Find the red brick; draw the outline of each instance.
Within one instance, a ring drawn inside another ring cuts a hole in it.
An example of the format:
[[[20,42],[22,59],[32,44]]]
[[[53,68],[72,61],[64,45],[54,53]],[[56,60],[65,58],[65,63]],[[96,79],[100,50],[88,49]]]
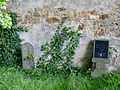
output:
[[[83,30],[85,26],[83,25],[85,24],[82,24],[78,26],[79,31],[80,30]]]
[[[49,23],[54,23],[59,22],[59,19],[58,19],[54,17],[50,18],[49,17],[46,21]]]
[[[109,15],[107,14],[102,14],[104,15],[100,15],[99,18],[100,19],[105,20],[103,19],[109,18]]]

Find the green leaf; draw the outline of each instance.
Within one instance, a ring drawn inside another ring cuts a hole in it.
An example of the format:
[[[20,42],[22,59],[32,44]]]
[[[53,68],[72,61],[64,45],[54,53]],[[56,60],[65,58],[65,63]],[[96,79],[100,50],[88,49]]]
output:
[[[67,16],[67,19],[71,18],[69,17],[71,16]]]

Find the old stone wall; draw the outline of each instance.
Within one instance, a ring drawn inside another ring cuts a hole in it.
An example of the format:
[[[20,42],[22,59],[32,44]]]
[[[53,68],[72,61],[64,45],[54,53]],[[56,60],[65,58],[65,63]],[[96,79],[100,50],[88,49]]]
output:
[[[70,19],[65,22],[65,25],[68,25],[75,26],[74,30],[75,29],[80,29],[79,33],[80,32],[83,33],[83,37],[80,38],[80,42],[79,46],[76,50],[75,58],[74,61],[74,65],[79,66],[88,66],[89,64],[88,62],[93,59],[92,58],[93,46],[93,42],[91,42],[95,39],[106,39],[110,41],[110,49],[113,54],[110,58],[110,64],[108,64],[109,70],[110,71],[116,70],[120,69],[120,0],[12,0],[9,3],[8,9],[9,13],[11,11],[16,13],[19,21],[20,21],[18,25],[27,26],[30,28],[30,32],[20,32],[19,34],[22,39],[26,39],[21,43],[26,43],[26,42],[30,43],[33,47],[35,52],[34,53],[36,57],[35,60],[36,62],[42,54],[41,49],[41,45],[45,44],[47,40],[49,42],[57,29],[58,25],[60,24],[61,18],[65,17],[66,16],[70,16]]]

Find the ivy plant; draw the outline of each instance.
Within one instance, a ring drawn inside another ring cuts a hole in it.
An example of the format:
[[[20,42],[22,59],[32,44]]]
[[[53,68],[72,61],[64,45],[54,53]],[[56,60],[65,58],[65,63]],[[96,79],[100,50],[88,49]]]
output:
[[[11,19],[10,14],[3,13],[3,12],[1,11],[6,10],[6,2],[10,0],[0,0],[0,24],[3,29],[7,28],[11,28],[12,24],[12,17]]]
[[[68,73],[73,72],[77,72],[76,70],[78,69],[74,69],[73,63],[72,59],[74,59],[75,51],[75,50],[78,46],[79,42],[79,40],[82,35],[83,34],[79,33],[79,30],[74,30],[74,26],[68,27],[63,27],[63,25],[65,21],[68,18],[64,18],[63,20],[62,18],[62,23],[58,26],[58,30],[56,30],[56,32],[52,39],[50,43],[46,42],[46,44],[41,46],[41,48],[44,53],[40,58],[38,63],[37,64],[37,68],[39,68],[41,72],[45,72],[55,74],[61,72],[66,72]]]
[[[17,32],[22,31],[28,31],[28,29],[26,28],[16,26],[17,23],[16,16],[13,12],[12,14],[10,14],[11,19],[12,17],[12,24],[11,28],[2,28],[2,26],[0,26],[0,66],[21,66],[21,48],[20,50],[21,45],[20,42],[22,41],[19,36]]]
[[[25,57],[25,61],[27,61],[32,60],[33,62],[34,58],[34,55],[30,55],[30,56]]]

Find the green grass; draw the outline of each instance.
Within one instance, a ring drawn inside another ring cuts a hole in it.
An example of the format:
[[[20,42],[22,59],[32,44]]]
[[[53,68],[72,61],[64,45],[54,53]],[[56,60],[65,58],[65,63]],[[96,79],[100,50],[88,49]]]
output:
[[[119,74],[117,77],[113,75],[108,77],[108,76],[100,78],[91,78],[87,76],[77,76],[73,74],[72,74],[67,78],[65,79],[63,75],[55,75],[57,76],[49,75],[42,75],[36,76],[32,75],[34,76],[27,74],[29,75],[24,74],[23,72],[16,69],[10,68],[12,69],[0,68],[0,90],[120,90],[120,81]],[[112,79],[110,78],[111,76],[112,78]],[[118,84],[119,81],[119,86]]]

